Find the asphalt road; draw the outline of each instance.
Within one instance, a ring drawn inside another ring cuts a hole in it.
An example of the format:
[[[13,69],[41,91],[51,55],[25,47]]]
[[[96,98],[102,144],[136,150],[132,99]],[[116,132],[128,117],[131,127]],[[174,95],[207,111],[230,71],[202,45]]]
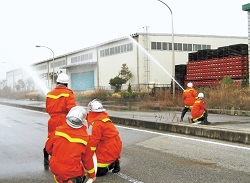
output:
[[[117,126],[123,141],[123,148],[121,162],[121,172],[117,174],[110,173],[106,176],[98,178],[96,182],[109,183],[126,183],[130,182],[135,183],[192,183],[197,182],[212,183],[232,183],[237,182],[246,183],[250,183],[250,145],[231,143],[182,135],[154,131],[123,126]],[[1,113],[0,128],[0,182],[7,183],[11,182],[28,183],[32,183],[53,182],[53,176],[50,170],[45,170],[43,166],[43,156],[42,151],[46,137],[48,115],[44,113],[6,106],[0,104],[0,115]]]

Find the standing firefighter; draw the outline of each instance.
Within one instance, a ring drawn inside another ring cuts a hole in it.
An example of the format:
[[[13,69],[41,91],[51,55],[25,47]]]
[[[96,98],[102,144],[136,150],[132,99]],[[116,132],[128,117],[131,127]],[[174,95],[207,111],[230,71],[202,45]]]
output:
[[[108,115],[100,102],[96,100],[92,100],[88,105],[89,111],[87,118],[88,123],[91,128],[92,126],[92,134],[90,135],[90,139],[88,144],[92,152],[92,156],[96,152],[97,160],[97,176],[102,176],[106,174],[110,169],[114,173],[118,173],[120,170],[120,162],[119,160],[122,148],[122,142],[120,138],[119,133],[115,126],[110,119]]]
[[[66,118],[67,123],[59,127],[57,127],[55,131],[46,142],[46,150],[51,156],[49,165],[51,170],[54,175],[55,181],[61,183],[83,183],[86,177],[86,172],[93,183],[95,179],[95,171],[92,156],[89,156],[85,153],[89,152],[87,145],[89,138],[86,130],[86,126],[88,126],[86,119],[87,113],[84,107],[76,106],[71,109]]]
[[[55,132],[56,127],[60,126],[66,123],[66,116],[72,107],[76,106],[76,102],[75,97],[72,90],[68,89],[69,77],[68,75],[64,73],[60,73],[58,76],[57,81],[57,86],[51,91],[47,94],[46,99],[46,110],[49,115],[50,115],[50,119],[48,121],[48,138],[49,138],[51,134]],[[48,165],[49,161],[49,156],[44,147],[44,165]]]
[[[197,97],[197,92],[193,87],[193,83],[189,82],[187,85],[187,88],[183,91],[182,98],[184,100],[184,104],[185,106],[183,110],[182,111],[181,117],[180,121],[183,121],[183,119],[186,113],[189,109],[191,110],[195,101]]]
[[[194,104],[192,110],[191,108],[191,112],[192,118],[188,118],[190,124],[191,123],[200,123],[206,125],[210,124],[211,123],[207,121],[207,116],[208,116],[206,108],[204,102],[204,94],[199,92],[198,97]]]

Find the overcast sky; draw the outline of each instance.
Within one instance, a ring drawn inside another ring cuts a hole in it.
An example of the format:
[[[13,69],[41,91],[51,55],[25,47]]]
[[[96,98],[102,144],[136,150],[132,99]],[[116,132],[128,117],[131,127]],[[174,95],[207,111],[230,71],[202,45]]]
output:
[[[0,20],[1,24],[0,39],[0,79],[6,79],[6,71],[19,68],[23,65],[28,65],[52,58],[52,52],[45,48],[36,48],[35,45],[41,45],[49,47],[54,51],[55,57],[64,54],[118,38],[130,35],[137,32],[144,32],[143,27],[148,26],[148,32],[155,33],[171,33],[171,15],[169,9],[163,4],[157,0],[0,0]],[[248,33],[247,11],[242,11],[242,5],[249,3],[249,0],[163,0],[173,11],[174,33],[185,34],[216,35],[239,36],[247,37]]]

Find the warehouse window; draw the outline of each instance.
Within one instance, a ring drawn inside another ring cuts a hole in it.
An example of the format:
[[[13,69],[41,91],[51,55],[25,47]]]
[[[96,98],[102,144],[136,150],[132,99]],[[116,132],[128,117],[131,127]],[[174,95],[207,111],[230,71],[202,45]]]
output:
[[[177,46],[178,46],[177,50],[182,51],[182,43],[178,43]]]
[[[109,49],[105,49],[105,56],[111,55],[109,53]]]
[[[167,50],[167,43],[165,42],[162,43],[162,48],[163,50]]]
[[[172,43],[167,43],[168,45],[169,50],[172,50]]]
[[[47,69],[47,65],[45,63],[44,65],[40,65],[35,67],[35,69],[36,71],[45,70]]]
[[[188,44],[188,51],[192,51],[192,44]]]
[[[174,50],[178,50],[178,46],[177,43],[174,43]]]
[[[184,43],[183,44],[183,51],[188,51],[188,44]]]
[[[201,50],[202,48],[200,44],[198,44],[198,50]]]
[[[198,51],[198,45],[197,44],[193,44],[193,51]]]
[[[114,48],[113,46],[111,49],[110,47],[110,55],[113,55],[115,53]]]
[[[183,51],[192,51],[192,44],[183,43]]]
[[[156,50],[156,42],[151,42],[151,48],[152,50]]]
[[[211,49],[211,45],[194,44],[182,43],[174,43],[174,50],[179,51],[196,51],[204,49]],[[154,50],[172,50],[172,43],[168,42],[151,42],[151,49]]]
[[[86,54],[74,57],[71,58],[71,63],[75,63],[83,61],[89,60],[93,58],[93,53],[88,53]],[[65,64],[66,66],[66,62],[65,60]],[[103,54],[102,52],[101,54]]]
[[[87,54],[84,55],[84,60],[86,60],[90,59],[88,57],[90,56]],[[83,61],[83,60],[79,60],[82,61]]]
[[[134,44],[130,43],[128,44],[127,45],[127,51],[132,51],[133,49],[133,45]]]
[[[100,57],[103,57],[104,55],[104,50],[101,50],[100,53]]]
[[[66,65],[66,60],[60,60],[62,61],[58,61],[54,62],[55,66],[54,64],[54,67],[58,67]],[[54,68],[53,67],[53,62],[50,64],[50,68]]]
[[[157,42],[157,50],[161,50],[161,42]]]
[[[126,43],[125,45],[121,45],[121,53],[126,52]]]
[[[116,46],[115,49],[115,54],[119,54],[120,52],[120,46]]]
[[[100,50],[100,56],[103,57],[111,55],[118,54],[131,51],[133,50],[133,45],[132,43],[128,43],[128,44],[121,45],[114,47],[109,48],[102,50]]]

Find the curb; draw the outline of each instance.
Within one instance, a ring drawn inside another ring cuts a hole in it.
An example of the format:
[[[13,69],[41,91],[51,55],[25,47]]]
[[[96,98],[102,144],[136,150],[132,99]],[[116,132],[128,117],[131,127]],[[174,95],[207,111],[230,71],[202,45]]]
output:
[[[19,104],[9,103],[4,102],[0,102],[0,104],[14,107],[23,108],[33,110],[42,112],[46,112],[45,108],[44,107],[32,106]]]
[[[243,132],[236,132],[231,130],[227,130],[219,129],[215,127],[211,126],[195,126],[187,124],[178,124],[162,123],[158,123],[140,120],[128,119],[111,116],[110,117],[111,119],[114,123],[124,125],[140,127],[157,130],[177,133],[196,136],[214,139],[223,140],[233,142],[237,142],[246,144],[250,144],[250,134]]]

